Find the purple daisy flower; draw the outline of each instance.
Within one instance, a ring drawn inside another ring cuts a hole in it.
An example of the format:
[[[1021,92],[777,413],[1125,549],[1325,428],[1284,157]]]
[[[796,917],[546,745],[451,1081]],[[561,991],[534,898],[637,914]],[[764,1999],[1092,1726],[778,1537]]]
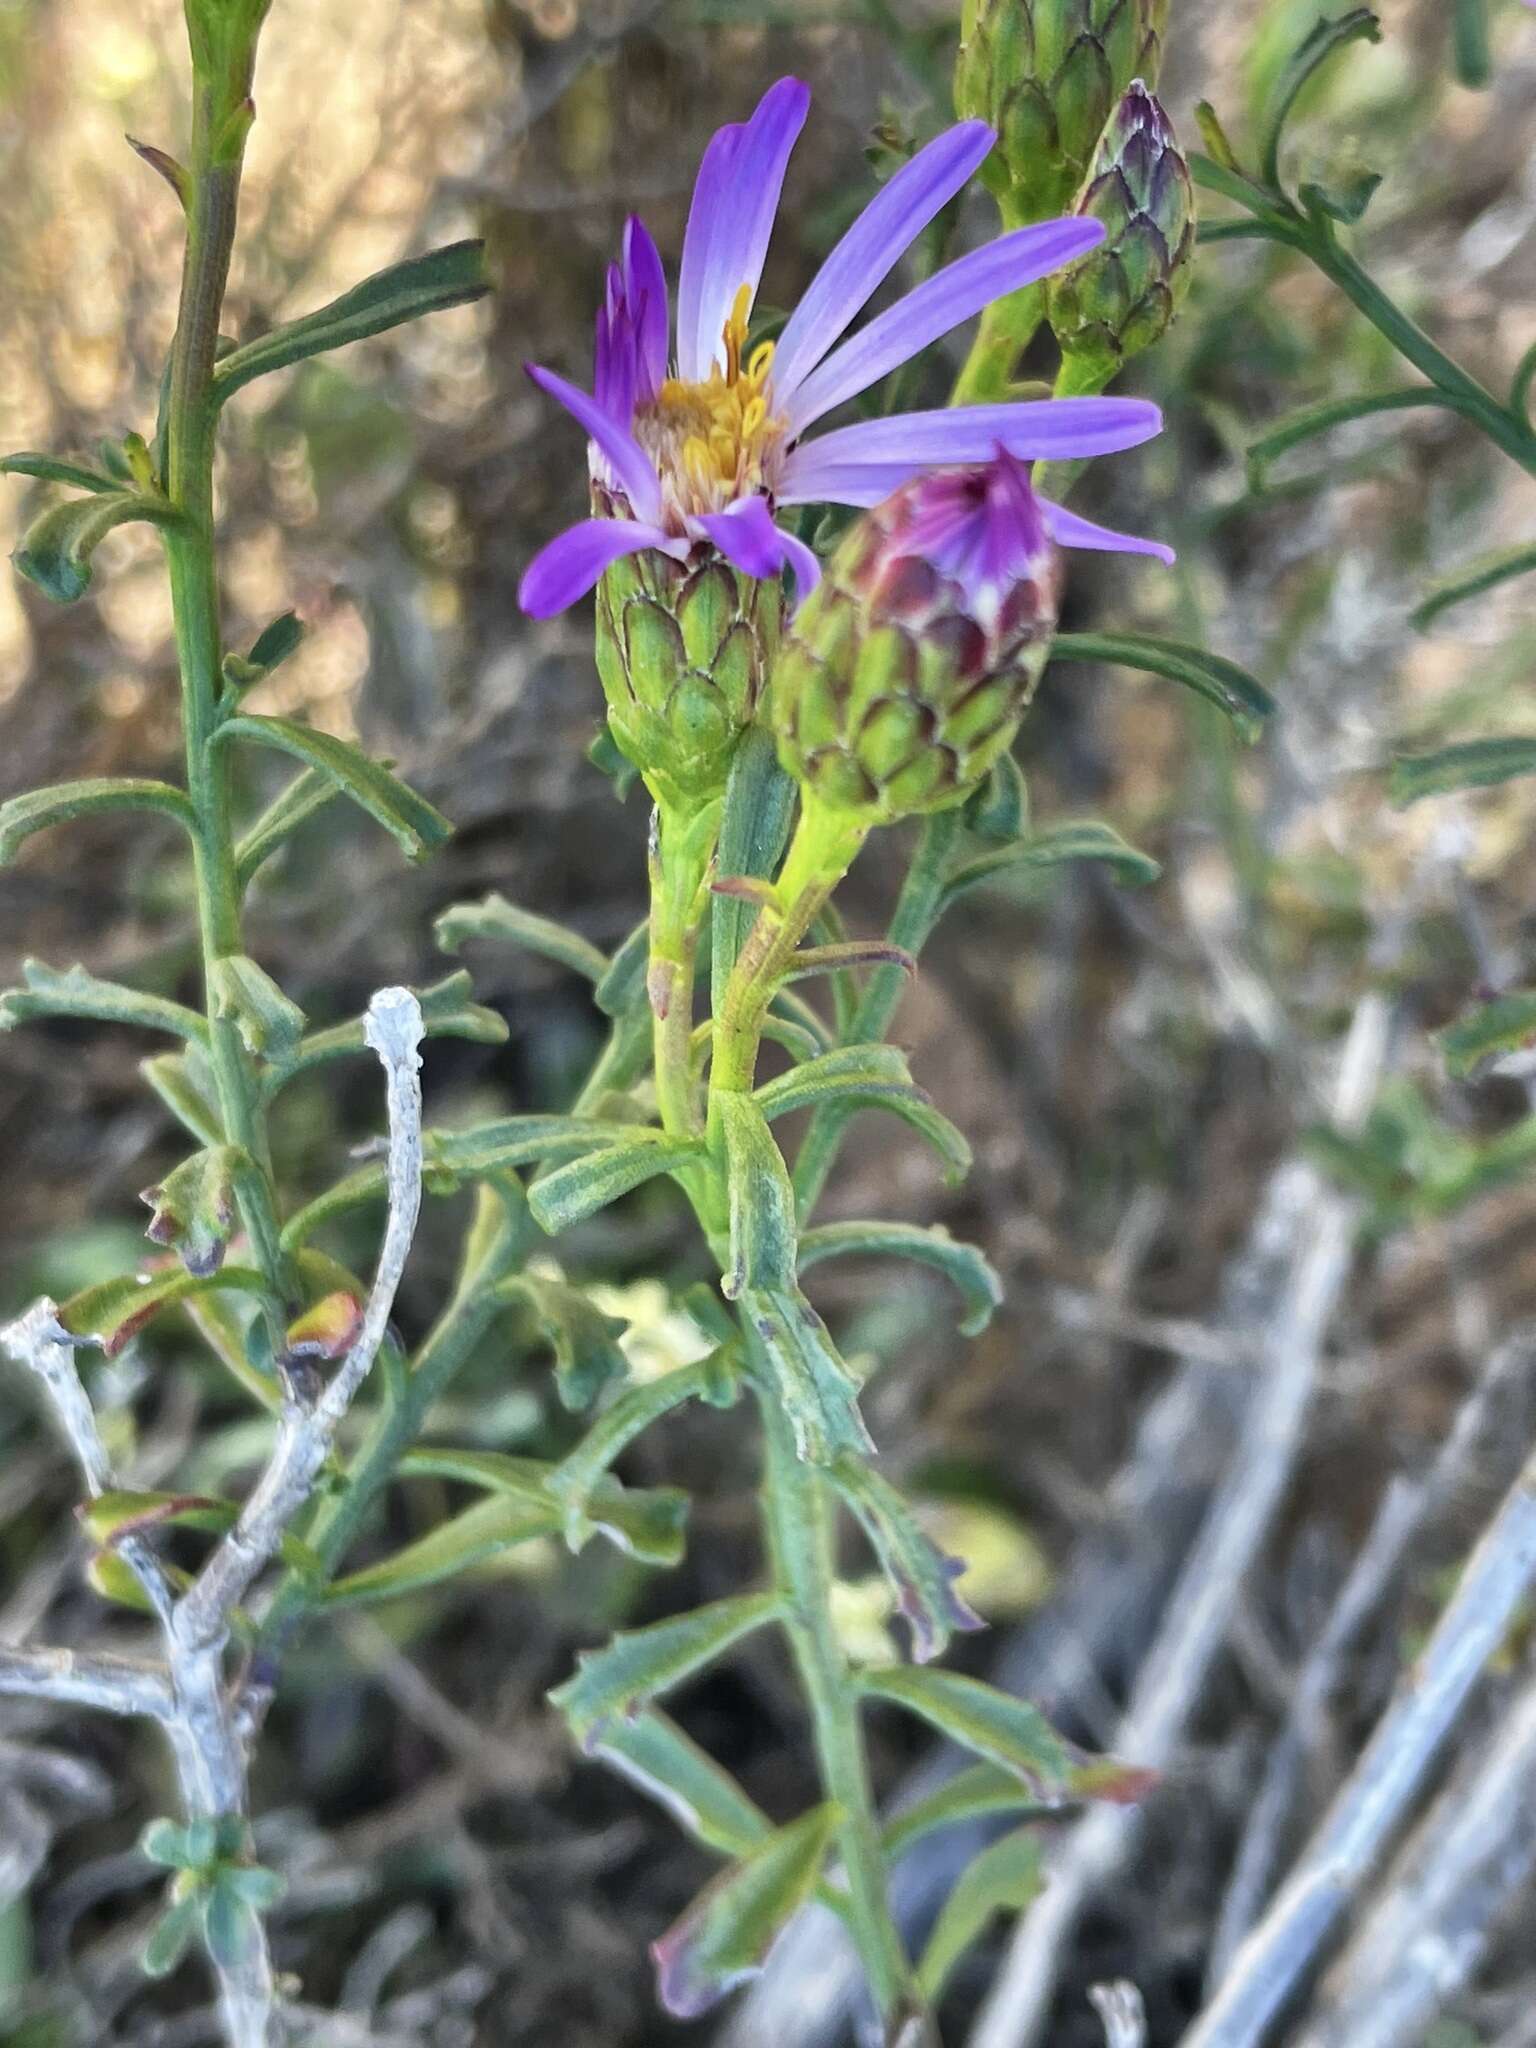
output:
[[[778,510],[818,501],[870,508],[915,474],[990,461],[999,446],[1020,461],[1069,459],[1128,449],[1160,431],[1159,409],[1143,400],[1111,398],[1050,399],[916,412],[856,423],[806,441],[806,430],[995,300],[1078,258],[1104,238],[1100,223],[1072,217],[1020,229],[958,259],[844,340],[845,332],[926,225],[969,181],[995,140],[984,122],[962,122],[928,144],[878,193],[833,249],[776,341],[747,352],[748,327],[787,165],[808,111],[809,88],[790,77],[771,86],[747,123],[723,126],[707,145],[693,192],[678,283],[674,359],[668,363],[668,289],[658,250],[641,221],[631,217],[598,314],[593,394],[534,364],[528,374],[586,429],[595,515],[559,534],[528,566],[518,596],[526,613],[548,617],[578,600],[620,556],[654,548],[680,561],[713,548],[751,578],[776,577],[787,564],[803,597],[820,576],[812,551],[775,523]],[[1048,532],[1060,544],[1173,558],[1163,544],[1113,532],[1040,500]]]

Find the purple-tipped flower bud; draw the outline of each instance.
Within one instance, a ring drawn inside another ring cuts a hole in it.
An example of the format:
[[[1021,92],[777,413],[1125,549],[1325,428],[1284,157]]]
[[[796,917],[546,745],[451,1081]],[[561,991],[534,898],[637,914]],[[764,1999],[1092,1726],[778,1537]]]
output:
[[[1104,131],[1091,173],[1075,200],[1074,213],[1104,223],[1105,241],[1049,280],[1047,316],[1080,388],[1100,389],[1123,361],[1158,340],[1172,321],[1187,288],[1195,240],[1194,198],[1188,168],[1164,109],[1142,81],[1136,79],[1125,93]]]
[[[1011,227],[1062,214],[1087,173],[1106,121],[1133,78],[1156,83],[1168,0],[965,0],[954,99],[960,116],[984,118],[998,133],[998,143],[982,171]]]
[[[1010,743],[1044,666],[1056,620],[1060,579],[1059,558],[1023,464],[1000,449],[990,464],[914,479],[862,517],[841,542],[819,587],[795,618],[773,669],[771,714],[783,764],[825,807],[873,824],[946,808],[974,791]]]

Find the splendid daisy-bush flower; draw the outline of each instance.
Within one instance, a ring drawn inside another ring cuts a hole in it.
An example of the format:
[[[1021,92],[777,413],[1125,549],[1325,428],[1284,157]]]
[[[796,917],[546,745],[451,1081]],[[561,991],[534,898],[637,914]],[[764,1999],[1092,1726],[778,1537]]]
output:
[[[848,329],[918,235],[975,173],[995,139],[985,122],[963,121],[927,145],[879,192],[834,248],[775,341],[749,345],[749,326],[787,165],[808,111],[809,88],[787,77],[768,90],[748,121],[719,129],[706,148],[695,186],[681,260],[670,358],[667,282],[655,244],[639,219],[629,220],[598,316],[594,387],[590,395],[549,370],[530,365],[532,379],[567,408],[587,433],[594,513],[549,542],[525,572],[519,598],[527,613],[548,617],[575,602],[624,556],[653,553],[688,567],[721,556],[748,579],[776,579],[788,565],[803,597],[820,574],[812,551],[777,523],[778,513],[811,502],[870,508],[916,473],[989,460],[998,446],[1020,461],[1069,459],[1129,449],[1159,431],[1158,409],[1136,399],[1051,399],[907,413],[843,426],[808,439],[810,429],[996,298],[1036,281],[1095,247],[1105,232],[1098,221],[1070,218],[1020,228],[956,260],[846,338]],[[1159,544],[1113,533],[1043,500],[1040,514],[1057,544],[1166,555]]]

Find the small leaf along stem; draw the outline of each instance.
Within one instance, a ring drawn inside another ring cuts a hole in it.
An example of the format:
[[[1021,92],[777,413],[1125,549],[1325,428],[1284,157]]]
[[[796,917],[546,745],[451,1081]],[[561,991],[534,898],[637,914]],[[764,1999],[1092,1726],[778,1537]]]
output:
[[[275,1339],[292,1289],[278,1231],[269,1148],[253,1059],[242,1043],[235,1019],[217,1015],[212,986],[217,961],[242,952],[240,892],[232,832],[225,751],[213,745],[220,721],[222,648],[214,539],[213,466],[217,414],[212,379],[219,325],[236,226],[244,130],[231,122],[230,94],[242,79],[248,92],[255,33],[233,82],[223,68],[195,73],[192,145],[187,169],[189,202],[183,276],[164,421],[165,490],[180,519],[164,530],[181,688],[187,788],[193,814],[194,873],[212,1065],[226,1141],[242,1148],[257,1165],[239,1191],[240,1213],[273,1299],[268,1305]]]

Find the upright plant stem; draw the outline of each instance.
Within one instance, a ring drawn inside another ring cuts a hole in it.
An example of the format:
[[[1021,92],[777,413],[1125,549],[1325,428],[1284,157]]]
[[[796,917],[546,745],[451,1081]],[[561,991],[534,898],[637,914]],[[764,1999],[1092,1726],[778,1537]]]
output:
[[[165,535],[179,666],[188,793],[193,809],[195,886],[213,1069],[226,1140],[247,1152],[258,1170],[241,1178],[238,1202],[259,1265],[279,1305],[290,1293],[275,1211],[268,1147],[254,1068],[233,1020],[216,1014],[212,976],[215,961],[242,951],[240,907],[224,752],[212,744],[219,720],[222,653],[213,525],[213,458],[217,413],[211,379],[238,209],[241,159],[213,162],[214,93],[206,81],[196,82],[185,259],[167,405],[165,491],[180,517]]]
[[[887,2025],[918,2006],[911,1968],[889,1910],[886,1865],[855,1701],[848,1686],[847,1667],[832,1624],[829,1595],[835,1578],[832,1504],[823,1474],[799,1460],[789,1422],[772,1390],[761,1389],[757,1396],[763,1423],[765,1454],[761,1499],[764,1528],[775,1579],[787,1605],[786,1631],[804,1692],[825,1796],[843,1809],[838,1841],[848,1883],[849,1921],[875,2000]]]

